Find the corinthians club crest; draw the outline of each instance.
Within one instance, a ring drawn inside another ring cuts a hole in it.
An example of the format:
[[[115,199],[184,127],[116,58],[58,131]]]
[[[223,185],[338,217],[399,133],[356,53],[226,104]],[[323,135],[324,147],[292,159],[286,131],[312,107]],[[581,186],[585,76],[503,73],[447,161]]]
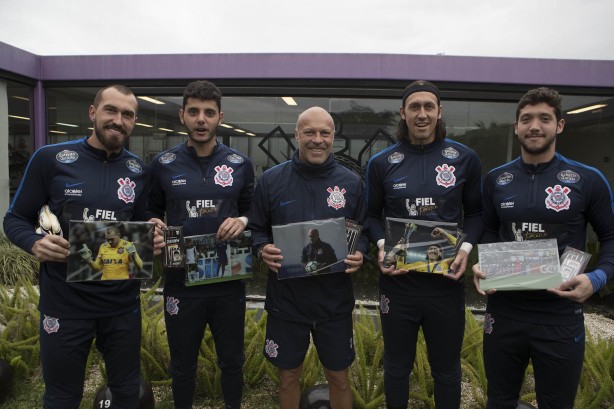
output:
[[[346,190],[342,188],[340,189],[337,185],[333,188],[328,187],[327,190],[330,194],[327,199],[328,207],[332,207],[336,210],[345,207],[346,201],[344,195],[346,192]]]
[[[135,193],[134,189],[136,185],[135,182],[131,181],[127,176],[125,179],[119,178],[117,181],[120,186],[117,192],[118,198],[126,203],[133,203],[135,198]]]
[[[216,174],[214,177],[215,184],[219,185],[223,187],[232,186],[233,180],[232,174],[234,170],[230,167],[225,166],[227,165],[224,165],[215,167]]]
[[[436,167],[437,174],[436,179],[437,185],[447,188],[455,185],[456,179],[454,174],[455,168],[454,166],[449,166],[446,164]]]
[[[560,185],[556,185],[553,187],[549,187],[544,190],[548,193],[548,195],[545,200],[546,208],[554,210],[557,212],[564,210],[568,210],[570,207],[570,199],[568,194],[571,190],[568,186],[562,187]]]

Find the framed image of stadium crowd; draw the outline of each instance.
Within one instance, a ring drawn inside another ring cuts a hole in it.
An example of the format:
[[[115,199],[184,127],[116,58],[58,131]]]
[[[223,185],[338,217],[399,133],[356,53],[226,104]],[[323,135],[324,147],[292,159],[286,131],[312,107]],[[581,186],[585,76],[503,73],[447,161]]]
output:
[[[208,284],[226,281],[249,278],[253,277],[251,246],[251,231],[245,231],[236,238],[228,241],[219,241],[214,233],[210,234],[187,236],[183,236],[183,263],[186,273],[185,285],[190,286]]]
[[[276,247],[280,249],[283,256],[282,265],[277,274],[278,279],[286,279],[332,273],[343,272],[346,268],[344,261],[348,253],[348,239],[358,241],[359,233],[354,226],[351,235],[347,230],[346,218],[330,219],[309,221],[276,226],[272,226],[273,238]]]
[[[153,237],[155,224],[146,222],[75,221],[71,220],[69,224],[70,252],[67,262],[67,281],[89,281],[143,279],[150,279],[153,274]]]
[[[454,274],[450,266],[466,236],[461,230],[457,228],[457,224],[444,222],[423,220],[392,218],[386,218],[385,227],[385,257],[384,262],[388,267],[393,266],[397,269],[416,272],[440,274]]]
[[[533,290],[555,288],[561,285],[563,281],[560,267],[558,247],[556,238],[539,240],[517,241],[482,244],[478,244],[478,252],[480,268],[487,278],[480,280],[480,289],[485,290],[495,289],[499,291],[510,290]]]

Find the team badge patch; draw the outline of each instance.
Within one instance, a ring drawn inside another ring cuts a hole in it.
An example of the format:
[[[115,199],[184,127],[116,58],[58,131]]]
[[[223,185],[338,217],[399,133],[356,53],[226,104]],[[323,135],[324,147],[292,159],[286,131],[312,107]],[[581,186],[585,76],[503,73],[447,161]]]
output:
[[[557,212],[564,210],[568,210],[570,207],[570,199],[568,195],[571,189],[567,187],[561,187],[560,185],[556,185],[553,187],[549,187],[545,189],[545,190],[548,195],[545,200],[546,208],[554,210]]]
[[[134,189],[136,185],[135,182],[132,181],[127,177],[124,179],[121,178],[117,180],[120,186],[117,192],[118,194],[118,198],[126,203],[133,203],[135,198],[135,193]]]
[[[332,207],[336,210],[345,207],[346,201],[344,195],[347,191],[343,188],[340,189],[337,185],[333,189],[328,186],[327,190],[330,194],[327,199],[328,207]]]
[[[58,162],[66,164],[74,162],[78,159],[79,155],[76,152],[68,150],[64,150],[56,154],[56,159]]]
[[[134,173],[139,173],[142,171],[142,167],[139,162],[133,159],[131,159],[126,162],[128,169]]]
[[[400,163],[404,158],[404,153],[394,152],[388,158],[389,163],[393,164]]]
[[[386,314],[389,312],[389,305],[390,301],[385,295],[381,295],[380,300],[380,309],[381,313]]]
[[[227,156],[227,160],[232,163],[237,164],[243,163],[244,161],[243,157],[237,154],[232,154]]]
[[[503,186],[508,184],[512,182],[513,178],[513,174],[512,174],[508,172],[504,172],[497,177],[496,182],[499,185]]]
[[[491,334],[493,330],[493,325],[495,321],[492,317],[490,313],[486,313],[484,319],[484,332],[487,334]]]
[[[168,296],[166,302],[166,311],[167,311],[169,315],[177,315],[179,311],[179,307],[178,306],[179,300],[173,297]]]
[[[60,326],[58,318],[55,318],[44,315],[43,324],[43,329],[49,334],[55,333],[59,331]]]
[[[566,183],[573,184],[579,181],[580,179],[580,175],[573,171],[569,170],[565,170],[558,173],[557,177],[561,182]]]
[[[278,355],[278,350],[279,346],[272,340],[267,339],[265,345],[265,352],[268,356],[272,358],[276,358]]]
[[[456,179],[454,174],[455,168],[454,166],[449,166],[446,164],[441,165],[435,168],[437,172],[436,181],[438,185],[447,188],[455,185]]]
[[[173,153],[166,153],[161,156],[160,155],[159,162],[162,164],[168,164],[172,162],[176,159],[176,155]]]
[[[445,158],[450,159],[454,159],[458,157],[459,156],[459,152],[455,149],[451,147],[446,147],[442,152],[442,154]]]
[[[234,170],[230,167],[225,166],[227,165],[224,165],[215,167],[216,174],[214,177],[215,184],[219,185],[223,187],[232,186],[233,180],[232,174]]]

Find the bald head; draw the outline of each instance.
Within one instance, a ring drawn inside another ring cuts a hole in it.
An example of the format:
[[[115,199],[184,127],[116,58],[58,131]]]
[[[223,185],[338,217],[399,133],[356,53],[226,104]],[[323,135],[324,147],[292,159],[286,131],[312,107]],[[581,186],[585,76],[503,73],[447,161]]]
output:
[[[296,130],[300,129],[304,124],[306,122],[316,119],[328,122],[331,128],[334,130],[334,122],[332,116],[324,109],[318,106],[314,106],[302,112],[299,116],[297,121]]]
[[[334,138],[334,132],[335,128],[333,118],[327,111],[320,107],[311,107],[300,114],[298,118],[295,133],[295,137],[299,146],[299,158],[302,162],[313,165],[321,165],[327,160],[332,150],[332,146]]]

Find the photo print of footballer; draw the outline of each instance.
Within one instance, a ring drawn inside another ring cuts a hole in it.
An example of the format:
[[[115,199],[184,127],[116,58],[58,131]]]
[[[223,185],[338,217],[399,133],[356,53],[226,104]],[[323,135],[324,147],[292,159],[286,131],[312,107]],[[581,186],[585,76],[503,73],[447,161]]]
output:
[[[216,233],[184,237],[186,278],[185,285],[190,286],[248,278],[252,277],[251,231],[244,231],[233,240],[221,241],[216,238]]]
[[[67,273],[67,281],[85,281],[147,279],[151,278],[153,273],[153,234],[154,224],[145,222],[131,222],[75,221],[70,221],[71,253],[68,258]]]
[[[386,218],[385,261],[388,266],[394,265],[396,269],[401,270],[440,274],[452,274],[450,267],[465,236],[457,227],[456,223],[451,223],[408,219]]]
[[[278,279],[301,277],[317,274],[324,274],[344,271],[346,267],[343,262],[348,253],[347,231],[345,218],[332,219],[294,223],[272,227],[274,241],[277,247],[282,250],[285,258],[281,261],[282,266],[278,273]]]

